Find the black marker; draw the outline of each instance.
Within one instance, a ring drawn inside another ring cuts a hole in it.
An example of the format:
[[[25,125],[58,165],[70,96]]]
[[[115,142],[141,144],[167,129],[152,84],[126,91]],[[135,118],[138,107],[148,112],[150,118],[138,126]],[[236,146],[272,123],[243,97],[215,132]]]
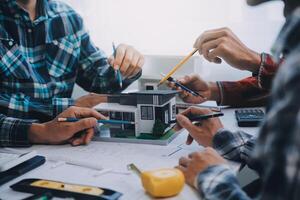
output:
[[[192,117],[189,118],[191,122],[206,120],[212,118],[214,118],[224,116],[224,113],[218,112],[220,113],[214,113],[203,115]],[[172,120],[167,124],[170,124],[177,123],[177,120]]]

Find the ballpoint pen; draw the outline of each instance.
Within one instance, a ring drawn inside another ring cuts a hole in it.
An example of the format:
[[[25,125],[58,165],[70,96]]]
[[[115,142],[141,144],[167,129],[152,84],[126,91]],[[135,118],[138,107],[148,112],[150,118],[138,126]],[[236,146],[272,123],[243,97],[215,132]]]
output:
[[[127,124],[132,125],[136,123],[134,122],[126,121],[118,120],[97,120],[98,123],[109,124]],[[75,118],[58,118],[58,122],[76,122],[80,120],[81,119]]]
[[[118,70],[115,70],[116,75],[119,82],[119,85],[121,89],[123,85],[123,80],[122,75],[120,71],[120,69],[116,69]],[[117,51],[116,47],[114,43],[112,43],[113,49],[113,55],[116,60],[116,55]]]
[[[190,121],[194,122],[198,121],[207,120],[207,119],[219,117],[224,116],[224,113],[218,112],[219,113],[214,113],[203,115],[196,116],[192,117],[189,117]],[[172,120],[168,122],[170,123],[169,124],[177,123],[177,120]]]

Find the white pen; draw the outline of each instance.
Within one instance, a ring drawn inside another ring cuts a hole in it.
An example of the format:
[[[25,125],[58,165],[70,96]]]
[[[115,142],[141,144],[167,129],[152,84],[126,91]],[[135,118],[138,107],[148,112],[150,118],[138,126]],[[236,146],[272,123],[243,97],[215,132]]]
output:
[[[96,163],[90,163],[83,161],[75,160],[63,159],[57,158],[57,159],[51,156],[51,157],[46,158],[51,161],[53,161],[59,163],[59,165],[62,165],[63,161],[66,164],[71,165],[78,166],[86,168],[100,171],[103,170],[103,167],[100,165]]]
[[[98,177],[104,174],[110,173],[110,174],[125,175],[130,175],[133,173],[126,171],[124,171],[114,170],[110,168],[106,169],[102,169],[104,170],[100,171],[94,175],[94,177]]]
[[[99,171],[103,170],[103,167],[98,164],[94,163],[88,163],[84,161],[78,161],[75,160],[71,161],[66,161],[66,164],[77,166],[78,166],[91,169],[95,170],[99,170]]]
[[[51,167],[51,169],[53,169],[61,166],[66,164],[66,162],[62,161],[56,161]]]

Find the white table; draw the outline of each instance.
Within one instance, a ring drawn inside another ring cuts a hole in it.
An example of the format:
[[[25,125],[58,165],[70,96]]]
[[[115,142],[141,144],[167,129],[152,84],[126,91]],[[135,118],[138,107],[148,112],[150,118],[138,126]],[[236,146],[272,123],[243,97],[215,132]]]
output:
[[[25,178],[38,178],[49,179],[73,183],[96,186],[113,189],[123,193],[122,200],[134,200],[153,199],[144,192],[139,179],[136,175],[127,171],[126,166],[130,163],[136,163],[142,170],[170,167],[174,167],[178,163],[178,159],[182,156],[201,149],[195,142],[190,146],[186,146],[185,143],[187,132],[183,131],[169,146],[161,146],[136,144],[93,142],[87,146],[76,147],[72,147],[68,145],[58,146],[48,146],[44,145],[31,147],[30,150],[37,150],[39,154],[47,156],[51,159],[70,159],[83,161],[101,165],[105,171],[99,171],[78,166],[65,164],[58,167],[54,161],[47,161],[44,165],[0,187],[0,199],[9,200],[14,199],[18,200],[31,195],[12,191],[9,186],[18,181]],[[223,109],[225,116],[221,118],[224,126],[232,130],[238,129],[234,115],[234,109]],[[197,192],[190,187],[186,185],[183,191],[178,196],[168,199],[181,200],[188,200],[199,199]],[[251,134],[257,134],[257,128],[246,128],[245,131]],[[108,173],[102,173],[106,171]]]

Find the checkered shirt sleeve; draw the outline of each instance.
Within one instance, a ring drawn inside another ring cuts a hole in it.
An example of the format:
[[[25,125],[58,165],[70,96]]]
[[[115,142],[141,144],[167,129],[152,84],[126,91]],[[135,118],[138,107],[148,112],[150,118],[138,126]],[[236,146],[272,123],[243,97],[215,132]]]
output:
[[[28,139],[28,131],[32,123],[33,122],[28,120],[24,120],[8,117],[4,115],[0,114],[0,147],[26,147],[30,146],[30,143]]]

